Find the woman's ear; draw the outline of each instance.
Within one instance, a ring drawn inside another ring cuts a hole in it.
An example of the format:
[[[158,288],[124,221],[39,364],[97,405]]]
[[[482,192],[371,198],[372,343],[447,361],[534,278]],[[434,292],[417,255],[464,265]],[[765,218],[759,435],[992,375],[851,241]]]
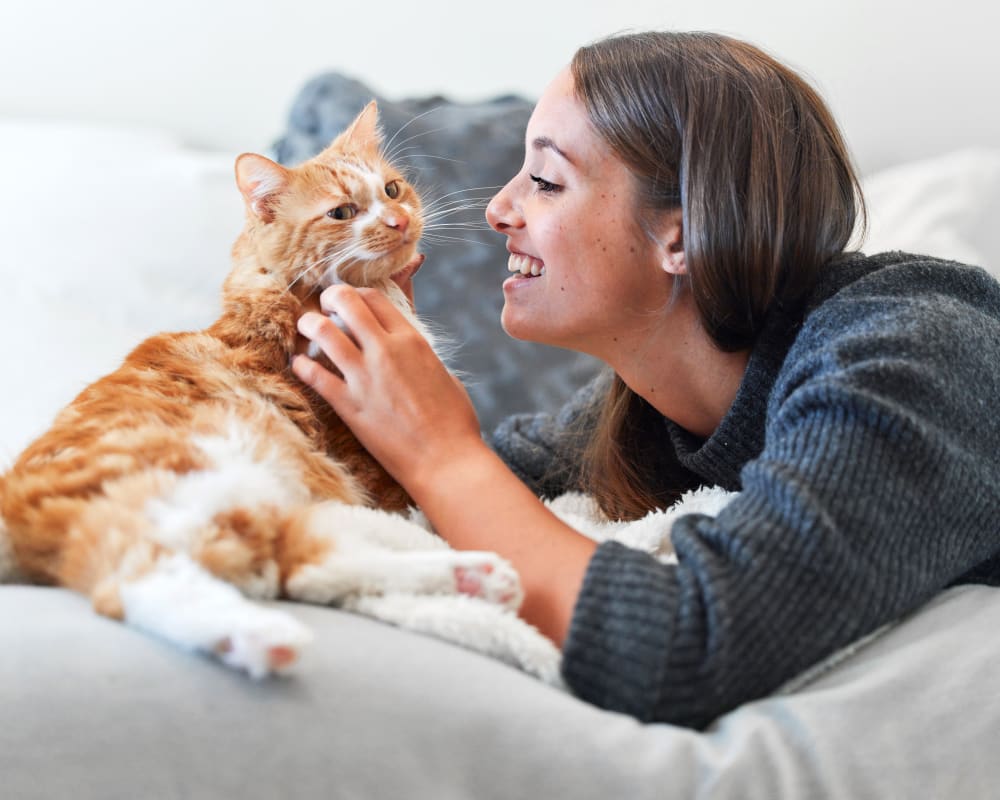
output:
[[[683,217],[682,210],[678,208],[665,213],[660,227],[658,240],[661,248],[662,262],[662,267],[667,273],[677,276],[687,274],[687,269],[684,249],[683,226]]]

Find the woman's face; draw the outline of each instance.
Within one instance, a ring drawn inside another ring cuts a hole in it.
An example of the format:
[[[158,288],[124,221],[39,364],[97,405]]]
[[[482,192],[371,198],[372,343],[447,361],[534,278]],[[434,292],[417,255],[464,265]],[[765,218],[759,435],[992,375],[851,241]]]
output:
[[[505,303],[500,321],[510,336],[587,352],[611,362],[615,352],[637,337],[647,338],[669,304],[672,281],[662,267],[662,249],[643,230],[636,212],[636,191],[631,173],[598,135],[580,101],[575,96],[571,72],[567,68],[557,76],[541,97],[527,125],[524,166],[490,202],[486,215],[491,226],[508,237],[509,267],[515,273],[503,283]]]

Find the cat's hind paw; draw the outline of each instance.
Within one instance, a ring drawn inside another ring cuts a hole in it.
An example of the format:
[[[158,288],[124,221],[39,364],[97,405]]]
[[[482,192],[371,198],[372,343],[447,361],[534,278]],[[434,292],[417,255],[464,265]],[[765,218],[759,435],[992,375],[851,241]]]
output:
[[[160,559],[148,574],[121,585],[119,592],[126,622],[140,629],[145,630],[187,649],[211,654],[227,665],[245,671],[256,678],[285,670],[297,661],[302,650],[313,638],[311,631],[291,615],[279,609],[266,607],[244,597],[235,587],[216,578],[185,554],[177,554]]]

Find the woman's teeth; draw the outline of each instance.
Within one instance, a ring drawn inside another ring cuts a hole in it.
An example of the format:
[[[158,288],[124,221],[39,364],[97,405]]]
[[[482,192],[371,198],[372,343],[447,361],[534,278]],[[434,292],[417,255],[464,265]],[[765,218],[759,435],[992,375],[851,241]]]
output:
[[[545,271],[544,265],[536,259],[528,256],[512,253],[509,258],[508,263],[508,270],[512,272],[535,276],[544,275]]]

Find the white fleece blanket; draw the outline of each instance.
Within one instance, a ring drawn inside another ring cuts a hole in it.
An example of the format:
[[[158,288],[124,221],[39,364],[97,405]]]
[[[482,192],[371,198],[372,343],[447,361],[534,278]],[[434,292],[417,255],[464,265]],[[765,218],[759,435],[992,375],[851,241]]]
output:
[[[560,664],[561,654],[554,644],[507,607],[464,595],[418,595],[406,593],[351,598],[343,604],[348,609],[411,630],[438,637],[499,659],[557,687],[561,687]],[[627,546],[642,550],[664,561],[675,560],[669,536],[673,523],[681,515],[692,513],[715,515],[733,495],[717,488],[703,488],[684,495],[679,503],[666,511],[655,511],[635,522],[610,522],[604,518],[594,500],[584,494],[570,493],[547,502],[552,511],[573,527],[597,541],[616,540]],[[7,536],[0,517],[0,583],[16,583],[20,581]],[[398,517],[400,525],[417,524],[430,531],[430,526],[421,513],[413,510],[408,519]],[[383,521],[397,517],[377,510],[357,508],[360,522],[368,515],[375,515]]]

